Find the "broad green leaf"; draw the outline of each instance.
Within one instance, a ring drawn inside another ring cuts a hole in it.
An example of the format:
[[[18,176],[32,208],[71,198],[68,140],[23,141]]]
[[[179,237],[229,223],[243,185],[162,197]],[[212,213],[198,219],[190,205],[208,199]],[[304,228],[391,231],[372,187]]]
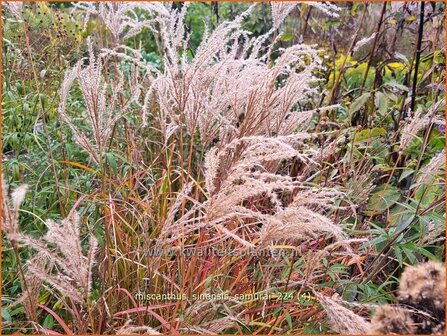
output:
[[[366,242],[361,245],[360,249],[362,249],[369,248],[369,247],[378,245],[388,240],[388,237],[384,236],[379,236],[379,237],[372,239],[374,240],[368,241]]]
[[[387,86],[391,88],[400,90],[404,91],[408,91],[408,87],[398,83],[397,82],[393,80],[385,84]]]
[[[381,92],[376,92],[375,95],[375,105],[376,107],[379,111],[382,116],[387,112],[388,102],[388,100],[386,96]]]
[[[436,257],[434,255],[424,248],[420,247],[415,245],[415,250],[422,255],[428,258],[434,260],[432,259],[436,259]]]
[[[286,33],[282,34],[280,39],[285,42],[291,41],[294,37],[294,34],[290,33]]]
[[[371,216],[376,215],[382,213],[388,209],[396,203],[399,199],[401,195],[399,189],[393,186],[389,185],[385,188],[383,184],[375,189],[367,204],[366,208],[364,212],[366,215]]]
[[[348,283],[350,284],[347,284],[343,292],[342,298],[347,301],[352,301],[358,293],[358,289],[356,284],[352,283]]]
[[[386,135],[386,130],[383,128],[374,128],[372,129],[365,129],[357,133],[356,133],[354,141],[362,141],[375,137],[382,136]]]
[[[433,184],[423,184],[417,188],[415,195],[415,199],[419,201],[420,201],[420,207],[424,209],[424,208],[429,207],[428,206],[442,195],[444,194],[440,185],[441,184],[435,183],[431,183]]]
[[[106,153],[106,155],[107,161],[114,174],[118,173],[117,172],[117,162],[115,157],[113,153]]]
[[[43,322],[42,326],[47,329],[52,329],[54,325],[54,319],[49,313],[45,318]]]
[[[351,115],[362,108],[368,100],[370,97],[370,93],[364,93],[359,97],[354,100],[351,105],[349,110]]]
[[[399,183],[400,182],[407,177],[413,173],[414,173],[414,170],[412,169],[404,169],[404,170],[399,179]]]

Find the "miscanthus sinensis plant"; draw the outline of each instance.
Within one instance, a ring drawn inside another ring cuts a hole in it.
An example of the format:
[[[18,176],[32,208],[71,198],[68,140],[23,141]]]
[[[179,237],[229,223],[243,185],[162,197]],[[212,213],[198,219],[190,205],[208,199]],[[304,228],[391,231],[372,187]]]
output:
[[[162,134],[164,145],[176,136],[174,149],[179,151],[181,169],[191,170],[192,161],[196,134],[206,151],[204,176],[207,200],[195,205],[178,220],[162,227],[160,241],[166,244],[188,237],[200,227],[218,228],[225,237],[234,239],[246,246],[256,246],[242,238],[239,229],[228,230],[228,223],[237,223],[244,231],[248,220],[259,222],[259,231],[251,239],[260,239],[259,243],[287,238],[301,240],[307,237],[315,237],[322,232],[330,232],[340,239],[342,230],[319,212],[329,207],[342,194],[335,191],[305,186],[305,176],[293,178],[287,175],[287,169],[280,169],[280,162],[295,159],[300,165],[318,167],[320,153],[309,146],[313,136],[304,132],[315,110],[305,111],[296,109],[298,103],[304,104],[317,92],[312,85],[315,81],[313,74],[320,64],[316,49],[308,45],[297,45],[283,49],[275,48],[276,40],[272,40],[273,29],[265,35],[253,37],[241,27],[243,19],[250,14],[251,8],[232,21],[223,23],[210,32],[206,31],[202,40],[193,57],[188,55],[189,36],[185,28],[186,3],[180,10],[167,10],[166,6],[131,3],[85,6],[88,15],[99,15],[116,39],[128,25],[134,35],[141,24],[133,18],[121,14],[139,9],[146,10],[148,16],[143,25],[160,34],[159,46],[163,61],[162,69],[150,68],[135,56],[140,53],[118,45],[113,49],[103,49],[97,61],[89,44],[90,64],[83,70],[80,63],[67,73],[63,86],[61,106],[59,112],[62,118],[71,128],[79,144],[98,162],[115,122],[127,109],[121,108],[114,118],[110,115],[117,97],[114,89],[109,108],[106,104],[105,89],[101,88],[102,58],[114,56],[134,63],[135,67],[145,67],[149,84],[144,95],[142,110],[143,124],[156,128]],[[75,77],[79,81],[96,144],[95,148],[76,127],[65,111],[66,98]],[[256,199],[263,204],[264,211],[241,205],[247,201]],[[189,148],[189,158],[182,157],[186,140]],[[136,88],[126,107],[139,97]],[[273,50],[279,54],[272,60]],[[300,197],[302,191],[306,193],[305,198]],[[199,212],[206,213],[197,218]],[[319,110],[335,108],[331,106]]]
[[[233,20],[206,28],[199,46],[192,51],[186,19],[189,5],[175,6],[170,3],[146,2],[74,3],[74,11],[83,17],[85,32],[92,19],[104,30],[86,40],[86,56],[67,69],[59,91],[58,117],[69,136],[88,158],[80,167],[93,174],[91,187],[62,221],[45,220],[46,234],[37,238],[22,232],[18,225],[18,215],[26,190],[23,186],[13,192],[10,203],[3,187],[4,230],[15,251],[26,247],[33,256],[21,269],[22,299],[27,317],[39,332],[49,331],[38,324],[38,296],[43,286],[67,309],[66,320],[57,320],[66,333],[220,333],[228,331],[245,333],[255,319],[260,332],[279,331],[281,322],[295,323],[281,310],[271,314],[271,307],[234,298],[234,294],[292,292],[295,298],[310,292],[332,322],[334,330],[343,333],[365,333],[370,327],[369,321],[352,311],[365,306],[345,302],[322,288],[328,269],[326,259],[340,260],[350,265],[359,264],[358,247],[364,239],[350,238],[343,219],[356,214],[357,206],[344,189],[324,180],[320,170],[339,144],[330,132],[317,132],[311,127],[316,119],[340,106],[319,106],[313,102],[321,94],[316,73],[322,68],[317,47],[303,44],[280,48],[282,23],[299,2],[271,3],[272,29],[257,37],[243,27],[256,5],[252,5]],[[404,148],[411,140],[412,134],[425,128],[436,108],[426,115],[419,111],[407,121],[400,145]],[[235,255],[148,255],[148,249],[169,249],[180,251],[216,248],[239,253]],[[161,62],[157,65],[148,62],[135,40],[148,33],[155,40]],[[168,293],[187,298],[171,302],[155,299],[150,302],[138,302],[133,295],[138,292]],[[423,184],[439,172],[444,154],[439,154],[427,166],[424,173],[417,176],[417,183]],[[125,151],[127,168],[119,174],[110,152],[115,149]],[[259,256],[245,252],[271,252],[284,247],[296,253],[298,257],[282,259],[274,254]],[[362,187],[357,186],[359,198],[366,197],[373,186],[369,175],[359,176]],[[324,14],[337,17],[339,9],[331,3],[309,3]],[[92,224],[87,210],[91,205],[99,218]],[[227,293],[231,296],[224,300],[204,296]],[[306,322],[306,314],[294,314],[298,324]],[[100,34],[109,38],[107,45],[99,45]],[[75,210],[82,207],[83,218]]]

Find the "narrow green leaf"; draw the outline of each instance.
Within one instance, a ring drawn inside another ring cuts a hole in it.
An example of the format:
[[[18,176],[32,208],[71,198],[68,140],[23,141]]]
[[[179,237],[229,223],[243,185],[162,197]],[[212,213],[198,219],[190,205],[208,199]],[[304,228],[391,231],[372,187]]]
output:
[[[8,323],[12,323],[12,319],[9,313],[6,308],[2,307],[2,319],[8,322]]]
[[[293,329],[292,319],[289,313],[290,312],[286,312],[285,315],[286,320],[288,324],[290,330]]]

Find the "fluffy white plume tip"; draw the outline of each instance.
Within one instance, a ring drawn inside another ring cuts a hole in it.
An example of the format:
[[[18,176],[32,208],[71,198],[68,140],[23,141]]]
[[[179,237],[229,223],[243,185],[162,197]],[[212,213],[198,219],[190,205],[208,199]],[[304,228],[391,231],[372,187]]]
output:
[[[13,207],[15,210],[19,209],[20,206],[24,200],[28,187],[27,185],[22,185],[18,187],[17,187],[11,195],[12,203]]]

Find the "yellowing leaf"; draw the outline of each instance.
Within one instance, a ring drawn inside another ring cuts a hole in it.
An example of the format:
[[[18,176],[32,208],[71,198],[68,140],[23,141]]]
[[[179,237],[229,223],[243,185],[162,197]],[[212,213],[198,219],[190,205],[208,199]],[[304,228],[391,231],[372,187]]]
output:
[[[383,128],[375,128],[371,129],[365,129],[357,133],[356,134],[354,140],[355,141],[363,141],[372,138],[380,136],[386,135],[386,130]]]

